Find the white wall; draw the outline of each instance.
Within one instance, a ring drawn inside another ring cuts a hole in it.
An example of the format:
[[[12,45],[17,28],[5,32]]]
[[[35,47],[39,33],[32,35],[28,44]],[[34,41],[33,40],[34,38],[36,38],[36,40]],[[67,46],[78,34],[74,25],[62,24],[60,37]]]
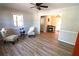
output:
[[[62,41],[63,41],[70,44],[75,45],[76,40],[78,31],[79,31],[79,6],[74,6],[76,7],[64,8],[63,11],[62,17],[61,30],[59,36],[59,40]]]
[[[36,26],[36,33],[39,34],[40,34],[40,17],[38,13],[35,13],[34,16],[34,22],[33,20],[34,24],[35,28]]]
[[[77,7],[64,8],[63,10],[62,21],[61,28],[62,30],[66,30],[75,32],[79,31],[79,6],[75,6]]]
[[[27,32],[29,28],[33,25],[33,14],[31,13],[18,10],[7,8],[3,8],[5,7],[1,8],[0,9],[0,28],[5,27],[9,27],[16,28],[14,25],[13,18],[13,14],[23,14],[24,24],[24,25],[26,32]]]
[[[72,45],[75,45],[77,34],[77,32],[70,31],[62,30],[59,32],[59,39],[58,40],[68,43]]]

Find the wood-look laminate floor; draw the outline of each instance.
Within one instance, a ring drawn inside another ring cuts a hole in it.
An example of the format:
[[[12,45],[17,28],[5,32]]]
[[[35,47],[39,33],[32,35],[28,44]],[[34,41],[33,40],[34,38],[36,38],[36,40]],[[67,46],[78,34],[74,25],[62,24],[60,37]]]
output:
[[[58,32],[54,33],[41,33],[40,35],[36,35],[36,37],[30,37],[30,39],[27,35],[24,39],[19,39],[19,41],[14,44],[16,45],[14,45],[10,43],[2,44],[4,43],[1,44],[0,42],[0,55],[3,56],[68,56],[72,55],[73,46],[66,43],[65,43],[58,41]]]

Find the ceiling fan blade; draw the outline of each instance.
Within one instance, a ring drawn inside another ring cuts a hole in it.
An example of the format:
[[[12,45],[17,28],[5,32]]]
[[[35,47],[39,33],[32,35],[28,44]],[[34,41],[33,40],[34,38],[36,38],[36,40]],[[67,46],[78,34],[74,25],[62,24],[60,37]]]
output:
[[[32,8],[36,8],[34,7],[29,7]]]
[[[39,7],[36,9],[41,10],[41,8]]]
[[[43,4],[44,3],[36,3],[36,6],[39,6]]]
[[[48,8],[48,6],[39,6],[41,7]]]
[[[36,5],[35,3],[31,3],[29,4]]]

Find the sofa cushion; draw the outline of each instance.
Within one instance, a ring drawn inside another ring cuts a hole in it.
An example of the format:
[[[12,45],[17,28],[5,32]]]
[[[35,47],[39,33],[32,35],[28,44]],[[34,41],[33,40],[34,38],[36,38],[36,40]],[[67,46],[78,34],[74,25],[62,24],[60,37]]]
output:
[[[15,41],[18,37],[18,35],[11,35],[7,37],[4,39],[7,41]]]

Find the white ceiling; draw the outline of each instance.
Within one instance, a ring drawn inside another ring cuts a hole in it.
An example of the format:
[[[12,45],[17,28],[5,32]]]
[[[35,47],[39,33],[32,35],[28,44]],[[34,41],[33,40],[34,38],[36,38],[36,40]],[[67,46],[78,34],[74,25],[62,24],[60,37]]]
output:
[[[0,6],[3,7],[13,8],[13,9],[25,11],[32,12],[37,12],[40,11],[34,8],[29,8],[33,6],[32,4],[28,3],[0,3]],[[79,6],[79,3],[45,3],[42,5],[47,5],[49,7],[47,9],[43,8],[41,9],[45,11],[46,10],[55,9],[68,7],[75,6]]]

